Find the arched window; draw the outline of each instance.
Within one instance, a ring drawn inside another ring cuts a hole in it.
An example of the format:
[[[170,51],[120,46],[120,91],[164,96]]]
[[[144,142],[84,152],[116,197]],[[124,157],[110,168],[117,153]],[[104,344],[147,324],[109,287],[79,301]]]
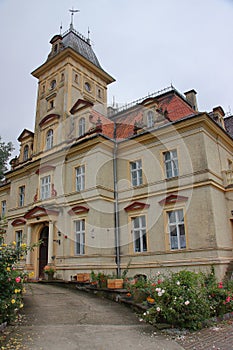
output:
[[[23,155],[23,161],[27,161],[29,157],[29,147],[27,144],[24,148]]]
[[[153,112],[151,111],[150,110],[147,114],[147,127],[153,127],[154,123],[153,116]]]
[[[47,150],[52,148],[53,146],[53,130],[51,129],[47,132],[46,139],[46,148]]]
[[[85,131],[85,118],[81,118],[79,121],[79,136],[80,136],[84,135]]]

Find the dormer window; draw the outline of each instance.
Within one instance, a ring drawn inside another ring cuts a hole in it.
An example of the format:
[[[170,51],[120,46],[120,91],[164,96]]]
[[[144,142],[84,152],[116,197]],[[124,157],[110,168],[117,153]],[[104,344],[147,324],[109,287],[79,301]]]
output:
[[[58,44],[55,44],[54,47],[54,52],[56,53],[58,49]]]
[[[149,128],[153,127],[154,123],[154,115],[152,111],[149,111],[147,114],[147,127]]]
[[[46,149],[48,150],[52,148],[53,146],[53,130],[51,129],[47,132],[46,139]]]
[[[27,161],[29,157],[29,147],[27,144],[24,148],[23,155],[23,161]]]

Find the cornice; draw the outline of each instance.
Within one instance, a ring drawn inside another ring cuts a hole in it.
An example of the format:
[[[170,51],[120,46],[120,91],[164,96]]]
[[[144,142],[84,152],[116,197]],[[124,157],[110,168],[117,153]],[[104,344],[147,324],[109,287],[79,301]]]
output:
[[[57,55],[55,56],[51,59],[42,64],[41,66],[34,70],[31,74],[38,79],[40,78],[42,74],[54,67],[54,65],[55,65],[61,62],[66,58],[70,57],[77,61],[77,60],[80,62],[87,68],[98,76],[105,80],[108,85],[116,80],[108,74],[108,73],[94,65],[93,63],[89,61],[80,54],[76,52],[72,49],[68,47],[69,48],[66,48]]]

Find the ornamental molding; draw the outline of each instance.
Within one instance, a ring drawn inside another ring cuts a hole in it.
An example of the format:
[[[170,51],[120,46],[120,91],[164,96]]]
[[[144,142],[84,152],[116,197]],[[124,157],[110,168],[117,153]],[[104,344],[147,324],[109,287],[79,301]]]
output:
[[[147,204],[140,202],[136,202],[138,201],[134,202],[123,209],[126,211],[126,212],[140,210],[148,209],[150,206],[151,205]]]
[[[13,227],[18,226],[26,225],[25,224],[26,222],[27,221],[21,218],[17,218],[19,219],[15,219],[11,224]]]
[[[78,205],[79,206],[75,206],[67,212],[69,213],[67,214],[72,215],[77,215],[85,213],[88,213],[89,212],[89,208],[88,208],[84,206]]]
[[[58,216],[60,212],[54,209],[50,209],[39,206],[37,206],[27,212],[24,216],[25,219],[40,218],[46,216],[53,215]]]
[[[179,202],[183,202],[188,200],[188,197],[184,196],[176,195],[177,194],[172,194],[160,201],[159,202],[160,205],[164,205],[175,204]]]
[[[38,175],[41,174],[54,170],[56,167],[51,165],[46,165],[42,166],[38,169],[37,169],[35,173]]]
[[[39,126],[42,127],[44,125],[52,122],[59,119],[60,117],[60,115],[58,114],[53,114],[55,113],[47,115],[40,121]]]
[[[72,115],[76,113],[77,112],[89,107],[93,107],[93,103],[89,101],[82,99],[78,99],[77,101],[71,109],[70,112]]]

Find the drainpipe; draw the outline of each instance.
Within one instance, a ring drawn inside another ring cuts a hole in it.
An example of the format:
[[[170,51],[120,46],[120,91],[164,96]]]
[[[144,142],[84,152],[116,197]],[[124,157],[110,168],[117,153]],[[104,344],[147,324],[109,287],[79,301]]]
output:
[[[117,277],[121,277],[120,258],[120,237],[119,216],[119,211],[118,194],[117,173],[117,156],[118,146],[116,138],[116,124],[114,121],[114,141],[113,162],[113,166],[114,186],[114,222],[115,228],[114,226],[115,234],[115,259],[117,267]]]

